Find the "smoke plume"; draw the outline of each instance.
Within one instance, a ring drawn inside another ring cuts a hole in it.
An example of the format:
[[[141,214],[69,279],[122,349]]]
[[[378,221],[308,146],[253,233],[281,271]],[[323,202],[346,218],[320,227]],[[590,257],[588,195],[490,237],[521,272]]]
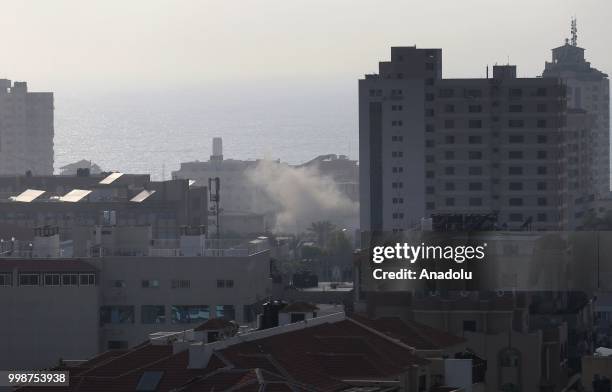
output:
[[[274,230],[278,232],[300,232],[309,227],[312,222],[328,220],[340,228],[352,229],[357,228],[359,205],[340,192],[333,178],[321,175],[315,167],[302,167],[296,168],[270,160],[262,160],[252,169],[247,172],[247,176],[254,186],[263,194],[254,201],[254,211],[274,215],[276,219]]]

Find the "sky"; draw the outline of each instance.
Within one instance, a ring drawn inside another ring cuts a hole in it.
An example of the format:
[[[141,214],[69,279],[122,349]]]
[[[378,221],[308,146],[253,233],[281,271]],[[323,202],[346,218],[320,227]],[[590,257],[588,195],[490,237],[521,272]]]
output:
[[[0,77],[28,81],[32,90],[81,92],[86,91],[181,90],[190,88],[273,84],[290,86],[326,84],[356,87],[356,80],[364,74],[377,71],[377,61],[389,59],[389,46],[442,47],[444,77],[482,77],[487,64],[517,63],[519,76],[534,76],[540,73],[552,47],[561,45],[569,34],[570,18],[575,15],[578,20],[578,42],[594,66],[604,71],[612,71],[612,51],[608,42],[612,36],[612,1],[606,0],[431,0],[427,1],[367,0],[241,0],[237,1],[179,0],[115,0],[93,1],[71,0],[1,0],[2,19],[0,34],[3,38],[0,60]]]

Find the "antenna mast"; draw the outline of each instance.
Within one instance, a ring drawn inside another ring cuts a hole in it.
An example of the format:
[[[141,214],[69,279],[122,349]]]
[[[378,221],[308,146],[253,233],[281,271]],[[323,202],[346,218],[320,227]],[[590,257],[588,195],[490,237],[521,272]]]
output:
[[[571,20],[571,45],[573,46],[577,46],[577,28],[576,17],[573,17]]]

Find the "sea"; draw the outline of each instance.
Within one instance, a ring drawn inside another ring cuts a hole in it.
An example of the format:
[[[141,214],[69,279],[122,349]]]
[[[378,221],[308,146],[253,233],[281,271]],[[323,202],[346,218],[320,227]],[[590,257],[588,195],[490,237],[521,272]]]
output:
[[[171,178],[171,172],[179,168],[181,162],[210,159],[213,137],[222,137],[224,157],[236,159],[276,159],[293,164],[304,162],[322,154],[342,154],[358,160],[357,81],[348,83],[284,85],[252,84],[245,86],[234,85],[228,87],[132,90],[128,87],[109,91],[85,92],[55,91],[55,130],[54,145],[56,174],[62,166],[83,159],[90,160],[106,170],[114,170],[130,173],[150,173],[154,179]]]

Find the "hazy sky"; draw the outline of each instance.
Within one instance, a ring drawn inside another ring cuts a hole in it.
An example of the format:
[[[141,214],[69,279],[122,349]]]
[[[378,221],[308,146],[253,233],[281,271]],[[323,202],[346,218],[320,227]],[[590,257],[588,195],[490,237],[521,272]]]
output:
[[[130,90],[150,86],[161,89],[203,85],[269,81],[288,83],[298,80],[352,83],[363,74],[377,71],[377,61],[388,59],[390,46],[409,45],[443,48],[444,72],[445,77],[475,77],[484,75],[486,64],[511,62],[517,64],[520,76],[532,76],[539,73],[550,56],[550,49],[561,44],[568,33],[570,16],[578,17],[579,45],[587,49],[587,58],[598,68],[612,73],[612,22],[612,0],[446,0],[442,1],[342,0],[242,0],[238,1],[152,0],[106,0],[94,1],[72,0],[4,1],[0,3],[2,11],[1,35],[0,77],[27,81],[36,90],[68,91],[109,89]]]

